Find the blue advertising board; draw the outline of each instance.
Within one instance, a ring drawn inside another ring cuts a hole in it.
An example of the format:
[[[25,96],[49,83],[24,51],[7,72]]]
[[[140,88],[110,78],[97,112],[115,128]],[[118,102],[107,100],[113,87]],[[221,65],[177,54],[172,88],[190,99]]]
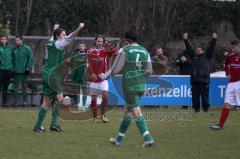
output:
[[[146,83],[146,87],[144,95],[140,101],[140,105],[161,105],[178,106],[187,105],[191,106],[192,104],[191,95],[190,76],[170,75],[157,76],[153,75],[148,78]],[[210,97],[210,106],[219,106],[223,105],[226,86],[227,84],[227,79],[224,77],[211,77],[209,99]],[[123,97],[121,76],[116,76],[109,79],[109,104],[114,105],[126,105]]]

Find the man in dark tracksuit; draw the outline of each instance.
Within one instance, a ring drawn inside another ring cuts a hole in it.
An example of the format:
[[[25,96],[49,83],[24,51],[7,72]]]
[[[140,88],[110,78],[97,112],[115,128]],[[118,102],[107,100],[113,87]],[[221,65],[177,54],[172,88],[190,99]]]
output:
[[[10,83],[10,80],[11,76],[13,67],[13,63],[12,47],[8,45],[8,40],[7,36],[0,36],[0,86],[2,86],[2,106],[5,107],[7,106],[7,95],[8,87]]]
[[[191,73],[191,59],[187,53],[187,51],[185,50],[181,53],[179,53],[176,59],[176,65],[179,66],[179,75],[190,75]]]
[[[187,43],[191,42],[189,41],[187,35],[188,37],[187,33],[184,33],[183,35],[184,43],[186,47],[184,51],[183,52],[178,54],[176,61],[175,61],[177,66],[179,67],[179,75],[191,75],[192,68],[191,63],[192,65],[192,60],[195,56],[195,55],[194,51],[190,50],[192,49],[188,47],[192,46]],[[187,109],[188,107],[187,105],[183,105],[182,107],[183,109]]]
[[[23,106],[27,106],[27,82],[29,73],[32,68],[33,62],[33,56],[32,49],[27,45],[23,44],[23,40],[21,36],[16,36],[15,39],[16,47],[14,47],[13,52],[13,61],[14,67],[13,71],[14,75],[13,74],[14,82],[14,98],[15,106],[20,105],[17,103],[18,95],[18,86],[20,82],[22,87],[23,102],[20,104]]]
[[[210,73],[210,69],[212,56],[216,45],[217,34],[213,32],[212,38],[206,50],[204,51],[202,47],[196,47],[195,51],[194,51],[190,41],[188,38],[187,33],[185,33],[184,38],[185,47],[189,54],[189,57],[192,57],[191,72],[190,82],[192,87],[192,101],[193,107],[195,110],[195,112],[200,112],[200,97],[201,99],[202,107],[204,112],[208,112],[209,106],[210,108],[209,101],[209,93]],[[193,57],[194,53],[196,55]]]

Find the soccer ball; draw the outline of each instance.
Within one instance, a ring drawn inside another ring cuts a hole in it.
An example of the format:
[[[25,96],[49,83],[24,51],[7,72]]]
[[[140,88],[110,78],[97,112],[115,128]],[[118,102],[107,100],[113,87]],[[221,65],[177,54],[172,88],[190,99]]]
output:
[[[69,96],[65,96],[63,99],[63,107],[65,108],[69,108],[71,104],[71,98]]]

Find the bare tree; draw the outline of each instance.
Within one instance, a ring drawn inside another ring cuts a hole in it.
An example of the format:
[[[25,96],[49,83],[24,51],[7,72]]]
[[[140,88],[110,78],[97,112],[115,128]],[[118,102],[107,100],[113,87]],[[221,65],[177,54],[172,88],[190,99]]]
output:
[[[27,3],[27,18],[25,28],[23,34],[24,36],[26,34],[29,24],[30,20],[32,5],[32,0],[28,0]]]
[[[155,20],[156,10],[156,0],[153,0],[153,4],[152,2],[153,6],[152,9],[153,7],[152,12],[152,23],[150,23],[152,31],[153,37],[153,39],[156,39],[155,23],[156,18]]]
[[[18,34],[18,25],[19,21],[20,7],[20,0],[17,0],[16,5],[16,13],[15,26],[15,35]]]
[[[122,20],[121,16],[124,16],[120,14],[122,13],[121,12],[123,5],[123,0],[112,0],[111,2],[113,3],[109,4],[112,6],[111,10],[112,10],[111,12],[110,19],[112,26],[112,30],[110,29],[112,32],[118,35],[122,34],[119,32],[121,32],[120,28],[121,28],[123,24],[122,25],[120,24]]]

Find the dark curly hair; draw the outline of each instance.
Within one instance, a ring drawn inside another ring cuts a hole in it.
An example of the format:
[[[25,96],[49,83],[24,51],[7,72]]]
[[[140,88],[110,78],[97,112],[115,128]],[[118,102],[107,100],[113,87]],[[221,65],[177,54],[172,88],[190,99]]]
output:
[[[62,28],[58,28],[54,31],[53,36],[54,40],[57,40],[57,36],[61,36],[59,35],[64,31],[66,31]]]

